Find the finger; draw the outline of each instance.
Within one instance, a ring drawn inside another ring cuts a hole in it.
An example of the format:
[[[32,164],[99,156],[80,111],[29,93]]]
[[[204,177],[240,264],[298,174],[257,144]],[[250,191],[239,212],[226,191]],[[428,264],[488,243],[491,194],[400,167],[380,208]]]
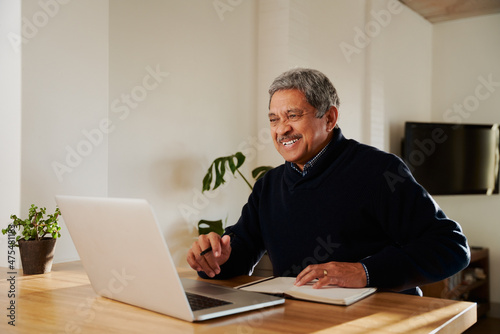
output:
[[[221,272],[220,264],[225,260],[221,259],[222,249],[222,241],[221,237],[217,233],[211,232],[202,240],[201,240],[200,245],[204,245],[204,241],[209,246],[203,246],[202,249],[206,250],[211,248],[211,251],[206,252],[206,251],[201,252],[197,258],[203,268],[207,268],[206,274],[213,277]]]
[[[202,269],[201,271],[205,272],[208,276],[212,278],[216,275],[220,273],[220,268],[218,264],[215,260],[212,254],[212,253],[202,256],[199,257],[201,258],[197,261],[202,265]]]
[[[297,276],[294,285],[299,286],[304,285],[306,281],[304,279],[306,275],[307,275],[309,271],[307,267],[306,269],[302,270]]]
[[[207,243],[203,242],[203,238],[200,239],[198,241],[194,242],[191,248],[188,252],[188,258],[187,256],[188,262],[192,268],[198,271],[202,271],[208,274],[209,276],[209,273],[213,271],[213,270],[203,256],[200,256],[201,249],[205,247],[204,246],[200,246],[200,243],[206,244]]]
[[[335,285],[336,283],[335,284],[336,279],[334,278],[335,277],[327,276],[322,277],[324,278],[318,279],[318,281],[313,284],[313,288],[316,289],[322,288],[323,286],[330,285]]]
[[[202,269],[198,262],[196,260],[194,253],[192,249],[191,248],[188,252],[187,257],[187,261],[191,268],[197,271],[202,271]]]
[[[215,247],[211,245],[211,241],[208,235],[201,235],[198,240],[198,241],[194,243],[192,249],[194,254],[195,260],[200,266],[202,271],[206,273],[209,277],[213,277],[220,272],[220,268],[214,256],[214,252],[210,251],[203,255],[201,255],[202,251],[210,247]]]
[[[315,279],[324,277],[324,274],[323,269],[316,265],[310,265],[300,273],[297,277],[295,284],[297,286],[301,286]]]
[[[226,254],[230,253],[231,249],[231,237],[228,235],[226,235],[221,238],[221,253],[226,253]]]
[[[202,250],[208,248],[210,245],[211,247],[210,242],[208,234],[204,234],[199,236],[197,241],[193,244],[194,247],[198,246],[200,250]]]
[[[212,252],[214,257],[219,257],[221,253],[221,238],[218,234],[214,232],[210,232],[207,236],[210,244],[211,249],[212,247]]]
[[[298,274],[296,278],[296,284],[301,281],[303,280],[303,279],[312,269],[311,265],[307,267]]]

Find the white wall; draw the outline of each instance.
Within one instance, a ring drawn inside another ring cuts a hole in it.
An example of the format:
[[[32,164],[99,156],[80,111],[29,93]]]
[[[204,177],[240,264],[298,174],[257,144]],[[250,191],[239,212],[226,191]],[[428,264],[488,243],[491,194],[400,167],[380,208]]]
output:
[[[425,121],[429,119],[431,114],[432,68],[432,37],[433,25],[419,15],[405,7],[399,14],[392,15],[392,19],[385,32],[383,44],[374,51],[374,57],[383,64],[379,71],[384,83],[384,100],[383,109],[385,113],[385,136],[383,149],[399,155],[401,151],[401,141],[404,135],[404,122],[409,121]]]
[[[500,14],[496,14],[436,24],[433,27],[433,75],[432,116],[433,121],[471,123],[500,123],[500,40],[498,36],[500,29]],[[492,312],[496,317],[500,317],[500,265],[500,246],[498,240],[500,233],[500,195],[491,196],[436,196],[437,202],[441,205],[448,215],[460,222],[468,238],[471,245],[486,247],[490,248],[490,277],[491,299],[494,303]],[[484,81],[493,83],[484,85]]]
[[[26,42],[22,44],[22,125],[21,212],[24,219],[32,203],[45,207],[52,213],[55,207],[54,195],[59,194],[72,194],[105,196],[107,192],[107,139],[98,133],[101,120],[107,118],[108,90],[108,7],[107,1],[93,0],[92,1],[50,2],[51,6],[41,6],[47,2],[23,1],[21,15],[23,19],[22,32]],[[55,262],[70,260],[78,257],[67,230],[63,227],[62,236],[56,247]]]
[[[258,98],[258,129],[267,129],[269,125],[268,115],[268,88],[276,76],[293,67],[307,67],[319,69],[331,79],[338,92],[341,101],[339,125],[341,125],[345,135],[363,141],[362,120],[363,110],[365,59],[366,54],[364,50],[352,56],[346,57],[339,46],[343,42],[352,44],[355,36],[355,27],[364,27],[365,14],[364,16],[365,5],[363,0],[349,1],[290,1],[286,0],[276,1],[261,0],[259,4],[258,77],[259,82],[257,94]],[[259,153],[258,165],[277,165],[284,162],[271,143]]]
[[[0,166],[0,229],[5,229],[10,222],[9,217],[13,214],[20,215],[21,171],[21,92],[20,88],[21,80],[21,63],[19,46],[19,40],[21,24],[21,0],[15,1],[0,1],[0,35],[7,38],[0,38],[0,116],[2,120],[0,124],[0,151],[2,162]],[[7,266],[7,256],[8,236],[0,234],[0,266]],[[19,254],[16,254],[14,262],[19,265]]]

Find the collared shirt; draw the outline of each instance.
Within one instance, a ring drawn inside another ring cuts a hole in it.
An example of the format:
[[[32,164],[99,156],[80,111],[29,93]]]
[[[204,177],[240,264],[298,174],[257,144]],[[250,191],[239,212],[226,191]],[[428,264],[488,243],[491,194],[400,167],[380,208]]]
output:
[[[305,164],[302,171],[299,169],[295,163],[291,163],[292,168],[295,170],[304,177],[315,164],[324,153],[327,149],[330,144],[330,141],[319,153]]]

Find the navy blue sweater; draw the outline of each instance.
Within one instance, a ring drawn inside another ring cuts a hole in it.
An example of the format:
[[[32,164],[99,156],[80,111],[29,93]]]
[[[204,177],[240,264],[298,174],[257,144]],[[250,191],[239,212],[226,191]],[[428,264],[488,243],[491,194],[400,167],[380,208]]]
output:
[[[270,171],[256,183],[238,222],[227,229],[226,233],[234,232],[230,259],[223,265],[217,278],[225,278],[250,273],[265,251],[269,254],[275,276],[295,276],[308,265],[332,261],[362,262],[369,272],[369,285],[396,291],[415,292],[417,286],[449,277],[469,264],[470,254],[466,239],[457,223],[447,217],[430,196],[415,180],[405,164],[396,156],[343,137],[340,129],[336,129],[330,145],[306,176],[300,175],[288,162]]]

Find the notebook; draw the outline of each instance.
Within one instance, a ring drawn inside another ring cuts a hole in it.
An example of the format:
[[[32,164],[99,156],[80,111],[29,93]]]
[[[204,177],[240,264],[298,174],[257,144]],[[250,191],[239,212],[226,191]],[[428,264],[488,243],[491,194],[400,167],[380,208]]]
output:
[[[343,288],[336,286],[328,285],[315,290],[312,286],[314,281],[299,287],[294,285],[296,277],[270,277],[261,280],[236,287],[238,289],[249,291],[265,293],[276,295],[281,295],[303,300],[339,305],[350,305],[376,292],[376,288]]]
[[[188,321],[200,321],[285,303],[283,298],[252,292],[242,291],[213,284],[203,281],[179,277],[168,247],[159,227],[152,208],[145,199],[130,199],[64,196],[56,196],[56,201],[95,293],[101,296]],[[201,299],[202,303],[209,303],[200,309],[189,304],[191,299]]]

